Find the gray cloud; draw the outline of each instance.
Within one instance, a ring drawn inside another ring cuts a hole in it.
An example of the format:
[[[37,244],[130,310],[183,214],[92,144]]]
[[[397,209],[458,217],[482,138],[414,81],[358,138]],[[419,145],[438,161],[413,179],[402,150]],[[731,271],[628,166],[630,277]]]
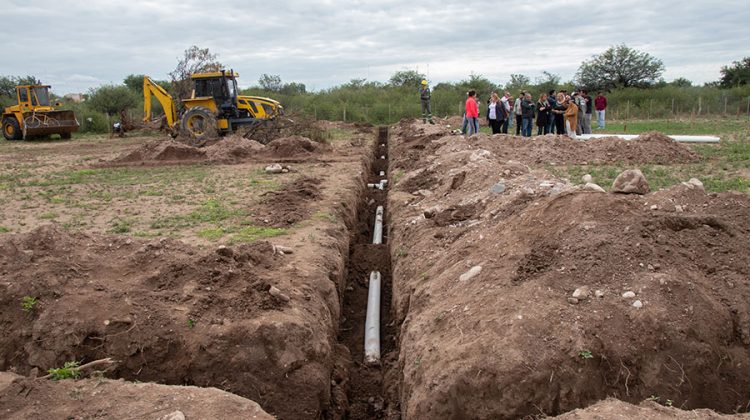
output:
[[[447,4],[431,0],[404,2],[389,0],[377,2],[327,0],[313,3],[301,1],[247,1],[238,5],[206,0],[117,1],[3,0],[3,23],[0,35],[21,41],[4,44],[4,58],[0,75],[36,75],[60,93],[78,92],[103,83],[118,83],[130,73],[146,73],[158,79],[165,78],[185,49],[192,45],[211,48],[222,62],[240,72],[242,86],[254,84],[261,73],[280,74],[283,80],[304,82],[309,88],[322,89],[356,78],[385,81],[395,70],[419,68],[434,82],[460,80],[472,73],[484,75],[499,83],[507,81],[510,73],[522,73],[534,78],[544,70],[560,74],[565,81],[571,79],[582,61],[612,45],[622,43],[647,52],[665,61],[667,81],[682,76],[699,83],[718,79],[720,67],[749,54],[750,36],[745,28],[750,12],[744,0],[726,0],[719,3],[667,0],[659,2],[643,0],[618,1],[552,0],[545,2],[467,2]]]

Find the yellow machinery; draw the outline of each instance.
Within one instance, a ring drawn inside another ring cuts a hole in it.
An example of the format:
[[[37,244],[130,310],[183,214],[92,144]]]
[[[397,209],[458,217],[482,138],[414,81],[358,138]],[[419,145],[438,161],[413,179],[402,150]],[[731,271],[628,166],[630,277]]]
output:
[[[238,75],[235,71],[223,71],[192,74],[193,87],[191,98],[181,100],[184,108],[178,120],[178,111],[175,102],[169,93],[147,76],[144,77],[143,87],[144,95],[144,122],[151,121],[151,97],[155,97],[165,112],[168,129],[173,136],[182,133],[193,146],[201,146],[210,138],[235,131],[240,127],[256,127],[283,114],[283,107],[276,100],[260,97],[238,95],[237,79]]]
[[[24,85],[16,87],[17,104],[3,109],[2,128],[4,137],[8,140],[16,140],[47,136],[53,134],[59,134],[62,139],[70,139],[73,132],[77,131],[80,126],[73,111],[55,110],[50,103],[49,91],[50,85]]]

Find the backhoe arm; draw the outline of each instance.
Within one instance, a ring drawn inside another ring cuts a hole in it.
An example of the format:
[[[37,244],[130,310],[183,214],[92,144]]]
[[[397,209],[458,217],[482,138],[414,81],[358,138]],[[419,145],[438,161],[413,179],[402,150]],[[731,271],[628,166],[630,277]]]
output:
[[[161,105],[166,115],[167,123],[170,128],[174,127],[176,123],[177,117],[176,109],[174,101],[170,94],[164,89],[147,76],[144,76],[143,86],[144,100],[144,122],[149,122],[151,119],[151,97],[154,96]]]

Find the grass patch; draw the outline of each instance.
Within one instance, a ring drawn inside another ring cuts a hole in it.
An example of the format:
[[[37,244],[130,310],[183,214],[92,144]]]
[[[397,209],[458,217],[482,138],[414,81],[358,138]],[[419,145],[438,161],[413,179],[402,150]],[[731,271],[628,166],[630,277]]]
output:
[[[115,219],[111,221],[111,226],[110,233],[121,234],[129,233],[131,230],[132,223],[130,220],[120,219]]]
[[[223,228],[206,228],[208,229],[203,229],[197,232],[197,236],[203,238],[211,240],[217,240],[224,236],[226,232]]]
[[[0,226],[0,233],[5,233],[10,232],[10,229],[4,226]]]
[[[57,213],[53,212],[44,212],[46,213],[41,213],[38,217],[39,219],[46,220],[52,220],[56,219],[59,215]]]
[[[241,229],[231,237],[231,242],[252,242],[261,239],[285,235],[288,230],[281,228],[276,228],[252,226],[248,226]]]
[[[607,121],[605,130],[600,130],[596,129],[596,119],[594,115],[592,118],[592,128],[594,133],[638,134],[650,131],[658,131],[665,134],[680,135],[712,135],[743,132],[747,130],[747,119],[707,119],[685,120],[674,119],[666,120],[643,120],[621,121]]]
[[[352,129],[335,127],[330,127],[326,132],[326,137],[329,143],[333,143],[341,141],[350,139],[355,136],[356,132]]]

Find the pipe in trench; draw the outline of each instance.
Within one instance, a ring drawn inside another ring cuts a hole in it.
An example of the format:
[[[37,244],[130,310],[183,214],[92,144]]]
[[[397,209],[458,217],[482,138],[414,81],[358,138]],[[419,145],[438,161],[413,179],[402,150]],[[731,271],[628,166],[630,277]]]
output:
[[[365,329],[365,358],[364,362],[368,365],[376,365],[380,363],[380,310],[381,288],[381,275],[379,271],[374,271],[370,273],[368,289],[368,296]]]
[[[376,210],[376,215],[374,228],[373,235],[373,244],[382,244],[383,222],[383,216],[384,210],[383,206],[378,206]]]

